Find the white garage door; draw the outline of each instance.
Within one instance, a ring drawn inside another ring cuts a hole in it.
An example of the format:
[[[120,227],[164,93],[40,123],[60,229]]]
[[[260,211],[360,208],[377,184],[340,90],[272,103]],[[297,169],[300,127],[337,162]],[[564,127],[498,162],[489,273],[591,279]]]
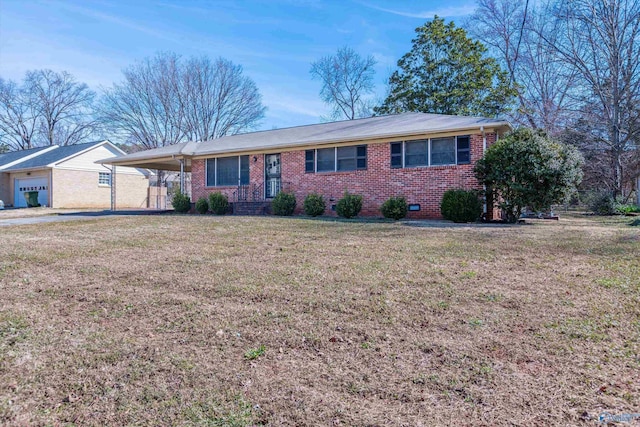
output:
[[[36,178],[16,179],[15,182],[14,207],[26,207],[27,205],[24,193],[30,191],[38,191],[38,202],[42,205],[48,205],[48,180],[46,177]]]

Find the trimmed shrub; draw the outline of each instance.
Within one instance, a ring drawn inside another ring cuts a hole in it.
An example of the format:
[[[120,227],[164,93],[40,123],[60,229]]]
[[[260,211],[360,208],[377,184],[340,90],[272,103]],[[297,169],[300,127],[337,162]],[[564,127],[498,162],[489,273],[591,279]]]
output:
[[[631,204],[616,204],[615,207],[615,211],[617,214],[624,215],[628,215],[636,213],[640,213],[640,206]]]
[[[535,212],[548,210],[553,205],[565,203],[571,198],[582,179],[583,158],[579,150],[572,145],[561,144],[546,135],[543,131],[524,128],[518,128],[490,146],[474,166],[475,177],[492,192],[495,200],[504,212],[507,222],[516,223],[526,207]]]
[[[304,214],[314,217],[324,214],[326,208],[326,204],[323,196],[315,193],[310,193],[312,194],[307,195],[303,204]]]
[[[219,192],[209,194],[209,207],[212,212],[217,215],[223,215],[227,213],[229,206],[229,204],[227,196]]]
[[[172,200],[172,204],[175,211],[179,213],[184,213],[188,212],[191,208],[191,202],[190,197],[186,195],[179,191],[177,191],[174,195]]]
[[[201,199],[198,199],[195,205],[195,209],[198,213],[202,214],[206,214],[209,209],[209,205],[207,199],[203,197],[199,198]]]
[[[336,206],[336,211],[339,216],[346,218],[352,218],[357,216],[360,212],[362,208],[363,196],[359,195],[351,194],[346,191],[343,198],[339,200]]]
[[[398,220],[406,217],[408,210],[408,206],[405,197],[392,197],[385,201],[382,205],[380,209],[384,217],[393,219]]]
[[[616,202],[611,193],[604,191],[599,192],[595,192],[588,194],[586,198],[588,207],[594,214],[599,215],[613,215],[616,211]]]
[[[294,212],[296,205],[296,199],[294,194],[281,191],[274,198],[271,205],[273,213],[280,216],[291,216]]]
[[[440,207],[442,216],[446,219],[458,223],[474,222],[480,218],[482,211],[482,205],[477,191],[471,190],[454,189],[446,191],[443,196]]]

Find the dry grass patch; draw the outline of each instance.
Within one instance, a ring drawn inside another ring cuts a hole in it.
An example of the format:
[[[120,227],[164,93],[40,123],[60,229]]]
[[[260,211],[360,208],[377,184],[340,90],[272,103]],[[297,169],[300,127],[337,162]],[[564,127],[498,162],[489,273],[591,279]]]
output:
[[[4,228],[0,257],[0,424],[150,425],[518,425],[579,424],[605,410],[614,413],[637,412],[640,407],[640,231],[619,221],[580,217],[507,228],[421,228],[382,223],[332,222],[296,219],[183,216],[151,216]]]

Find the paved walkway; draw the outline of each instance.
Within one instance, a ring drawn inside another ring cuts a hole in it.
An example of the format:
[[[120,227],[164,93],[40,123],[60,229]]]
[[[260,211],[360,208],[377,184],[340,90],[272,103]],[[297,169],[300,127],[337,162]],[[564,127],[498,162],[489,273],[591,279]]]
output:
[[[26,217],[20,218],[0,219],[0,227],[5,226],[10,226],[38,224],[45,223],[75,221],[109,217],[114,216],[129,216],[152,215],[162,214],[167,211],[141,210],[134,210],[110,211],[94,211],[70,213],[66,213],[55,215],[49,215]]]

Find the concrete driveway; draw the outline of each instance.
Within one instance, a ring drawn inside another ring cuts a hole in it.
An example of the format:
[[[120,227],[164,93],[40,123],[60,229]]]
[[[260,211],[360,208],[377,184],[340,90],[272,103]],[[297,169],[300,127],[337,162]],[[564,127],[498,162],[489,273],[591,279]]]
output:
[[[57,222],[63,222],[102,218],[117,216],[127,216],[156,215],[165,213],[169,211],[145,210],[129,210],[115,211],[105,210],[103,211],[84,211],[51,215],[31,216],[3,219],[0,216],[0,227],[5,226],[13,226],[37,224]]]

